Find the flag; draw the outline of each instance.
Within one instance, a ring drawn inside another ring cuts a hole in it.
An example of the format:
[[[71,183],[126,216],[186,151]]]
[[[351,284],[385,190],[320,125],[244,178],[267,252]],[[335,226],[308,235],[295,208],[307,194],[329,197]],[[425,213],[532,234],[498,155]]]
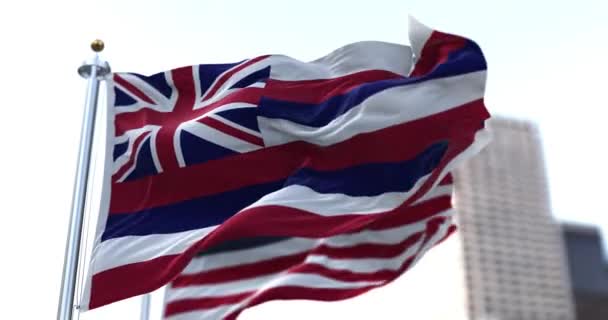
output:
[[[170,282],[176,288],[192,260],[215,264],[214,253],[243,244],[278,240],[262,247],[271,259],[283,257],[271,247],[290,247],[291,242],[315,244],[299,253],[308,256],[335,249],[334,241],[347,238],[351,246],[374,244],[362,234],[384,240],[393,229],[410,228],[391,240],[402,242],[419,233],[414,260],[419,259],[428,248],[451,230],[446,199],[431,197],[454,166],[478,152],[487,142],[483,123],[489,116],[483,102],[487,66],[480,48],[469,39],[434,31],[414,22],[410,28],[411,47],[381,42],[360,42],[345,46],[320,59],[306,63],[283,55],[267,55],[232,64],[187,66],[149,76],[130,73],[115,73],[109,86],[109,146],[112,151],[107,160],[103,204],[81,307],[88,310],[154,290]],[[403,264],[386,276],[363,280],[342,278],[334,272],[312,272],[326,266],[306,260],[292,263],[306,271],[277,275],[278,282],[296,277],[313,288],[316,282],[338,281],[351,291],[328,293],[325,300],[345,298],[383,284],[404,271]],[[255,296],[241,290],[231,302],[245,307],[269,298],[312,298],[306,290],[275,293],[285,286]],[[364,256],[353,256],[352,268],[367,268]],[[206,289],[187,297],[205,298]],[[247,280],[261,285],[266,280],[254,277]],[[259,276],[274,276],[264,269]],[[242,267],[250,254],[244,252]],[[178,293],[173,301],[183,301]],[[338,250],[350,247],[346,242]]]

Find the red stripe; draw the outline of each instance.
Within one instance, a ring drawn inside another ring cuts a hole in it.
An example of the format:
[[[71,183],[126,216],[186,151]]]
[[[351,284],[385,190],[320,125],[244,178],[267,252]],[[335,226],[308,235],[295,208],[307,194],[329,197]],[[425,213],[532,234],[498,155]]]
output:
[[[130,157],[128,161],[112,176],[112,180],[115,182],[123,176],[133,165],[136,160],[138,154],[139,154],[138,150],[141,144],[150,134],[150,132],[145,132],[135,139],[132,149]]]
[[[401,161],[412,157],[432,143],[442,140],[457,140],[461,135],[481,128],[481,121],[489,116],[481,99],[462,106],[432,116],[373,132],[356,136],[346,141],[326,147],[297,142],[224,158],[220,160],[207,162],[144,178],[113,185],[110,213],[127,213],[177,202],[236,189],[246,186],[276,181],[285,178],[298,168],[304,166],[320,170],[334,170],[367,162],[390,162]],[[214,184],[202,184],[198,181],[214,181]],[[404,142],[405,137],[413,137],[410,141]],[[263,172],[263,174],[250,174],[253,172]],[[386,146],[403,146],[398,148]]]
[[[134,263],[118,267],[97,273],[92,276],[91,285],[91,293],[89,305],[89,309],[93,309],[101,306],[156,290],[172,280],[175,274],[184,268],[189,260],[179,258],[179,255],[167,255],[151,260],[139,263]]]
[[[114,74],[113,80],[118,84],[122,86],[123,88],[131,93],[140,99],[152,105],[153,105],[157,104],[143,92],[135,86],[124,79],[118,74]]]
[[[263,146],[264,144],[263,140],[261,137],[253,135],[228,125],[220,121],[210,117],[205,117],[198,120],[199,122],[217,130],[240,139],[259,146]]]
[[[209,309],[222,306],[222,305],[235,304],[239,303],[251,296],[255,291],[251,292],[247,292],[231,295],[227,295],[219,297],[213,297],[193,299],[186,299],[173,302],[166,305],[164,317],[168,317],[174,315],[204,309]]]
[[[266,87],[264,96],[272,99],[313,104],[318,104],[331,98],[348,92],[355,88],[364,84],[376,81],[403,78],[403,76],[389,71],[381,70],[368,70],[330,79],[298,81],[286,81],[270,79]]]
[[[421,59],[417,62],[413,71],[411,72],[410,77],[415,77],[424,75],[432,71],[437,66],[448,60],[449,54],[464,47],[467,43],[467,39],[457,36],[436,31],[433,31],[423,48],[420,55]]]
[[[223,74],[212,87],[203,98],[202,101],[206,100],[214,96],[221,86],[233,75],[239,71],[264,59],[268,58],[268,54],[263,56],[257,57],[237,66]]]

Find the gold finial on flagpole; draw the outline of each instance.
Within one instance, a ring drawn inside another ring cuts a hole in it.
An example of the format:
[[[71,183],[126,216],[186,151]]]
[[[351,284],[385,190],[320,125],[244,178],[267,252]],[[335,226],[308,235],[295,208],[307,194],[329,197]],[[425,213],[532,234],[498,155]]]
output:
[[[103,41],[99,39],[95,39],[91,44],[91,49],[95,52],[100,52],[104,50],[105,45]]]

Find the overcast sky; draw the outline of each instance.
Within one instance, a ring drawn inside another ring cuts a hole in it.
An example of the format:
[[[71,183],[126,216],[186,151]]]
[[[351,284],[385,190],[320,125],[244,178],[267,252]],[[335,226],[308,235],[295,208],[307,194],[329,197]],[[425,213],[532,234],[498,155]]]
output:
[[[470,1],[414,1],[396,0],[352,1],[244,1],[138,1],[32,1],[20,0],[0,3],[0,190],[2,194],[0,213],[5,216],[0,226],[0,242],[4,256],[1,264],[3,319],[48,319],[55,317],[83,107],[85,83],[75,72],[81,61],[91,55],[88,46],[93,38],[103,38],[107,45],[104,56],[116,71],[151,73],[190,64],[232,62],[267,53],[281,53],[303,60],[315,59],[347,43],[364,40],[378,40],[407,44],[407,15],[412,14],[427,25],[443,31],[464,35],[478,42],[484,51],[489,64],[487,104],[492,113],[532,120],[539,124],[543,137],[554,214],[558,219],[603,225],[604,237],[608,232],[608,206],[604,182],[608,180],[608,151],[606,139],[608,52],[606,37],[608,33],[607,2],[602,0],[558,1]],[[352,319],[366,319],[380,314],[373,307],[353,307],[366,302],[382,310],[383,319],[404,319],[399,310],[421,309],[421,300],[433,298],[433,291],[413,292],[407,282],[400,281],[360,299],[331,304],[288,302],[271,303],[244,314],[243,319],[279,318],[287,309],[303,318],[329,318],[331,313]],[[84,314],[81,319],[137,319],[138,300],[133,300]],[[412,270],[420,279],[432,279],[429,272],[438,266],[431,258]],[[401,292],[415,299],[407,303],[399,302]],[[160,302],[155,295],[155,316]]]

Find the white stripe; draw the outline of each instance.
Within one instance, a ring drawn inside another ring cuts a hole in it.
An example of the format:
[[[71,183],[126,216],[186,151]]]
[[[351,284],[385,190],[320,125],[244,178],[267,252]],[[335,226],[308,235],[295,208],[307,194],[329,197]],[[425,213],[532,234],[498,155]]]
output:
[[[424,25],[410,15],[409,19],[409,37],[415,59],[416,61],[421,56],[421,52],[424,46],[432,34],[433,33],[432,29]]]
[[[180,125],[178,130],[184,130],[203,139],[236,152],[244,153],[260,149],[261,146],[253,144],[224,133],[208,126],[195,121],[190,121]]]
[[[193,106],[192,107],[194,110],[194,105],[196,105],[196,102],[201,100],[202,98],[202,89],[201,87],[203,83],[200,79],[200,70],[199,66],[193,66],[191,67],[193,74],[193,79],[195,91],[195,102]]]
[[[468,74],[431,80],[419,83],[392,88],[380,92],[368,98],[359,105],[321,127],[311,127],[295,123],[287,120],[258,117],[259,126],[267,146],[281,145],[294,141],[302,140],[316,145],[327,146],[346,140],[358,134],[370,132],[422,118],[451,109],[483,97],[486,71],[479,71]]]
[[[175,152],[177,162],[179,167],[185,167],[186,165],[182,148],[181,141],[181,128],[181,124],[175,131],[173,135],[173,144]],[[152,153],[157,155],[157,152]]]
[[[168,255],[180,254],[215,229],[216,226],[200,229],[168,234],[157,234],[142,236],[128,236],[109,239],[97,245],[91,259],[91,264],[90,268],[94,274],[117,267],[133,263],[143,262]]]
[[[373,70],[383,70],[406,76],[409,72],[412,65],[412,52],[411,47],[397,44],[375,41],[363,41],[350,44],[340,48],[323,57],[311,62],[303,62],[286,56],[276,55],[270,58],[272,66],[271,73],[271,79],[287,81],[300,81],[324,79],[330,79],[362,71]]]
[[[202,292],[207,297],[218,297],[250,291],[261,291],[273,288],[285,286],[299,286],[309,288],[325,288],[346,289],[364,287],[381,283],[377,281],[341,281],[315,274],[310,274],[288,273],[282,272],[260,277],[244,280],[229,282],[219,284],[199,285],[177,288],[171,288],[167,296],[167,302],[185,299],[196,298],[200,298]]]

